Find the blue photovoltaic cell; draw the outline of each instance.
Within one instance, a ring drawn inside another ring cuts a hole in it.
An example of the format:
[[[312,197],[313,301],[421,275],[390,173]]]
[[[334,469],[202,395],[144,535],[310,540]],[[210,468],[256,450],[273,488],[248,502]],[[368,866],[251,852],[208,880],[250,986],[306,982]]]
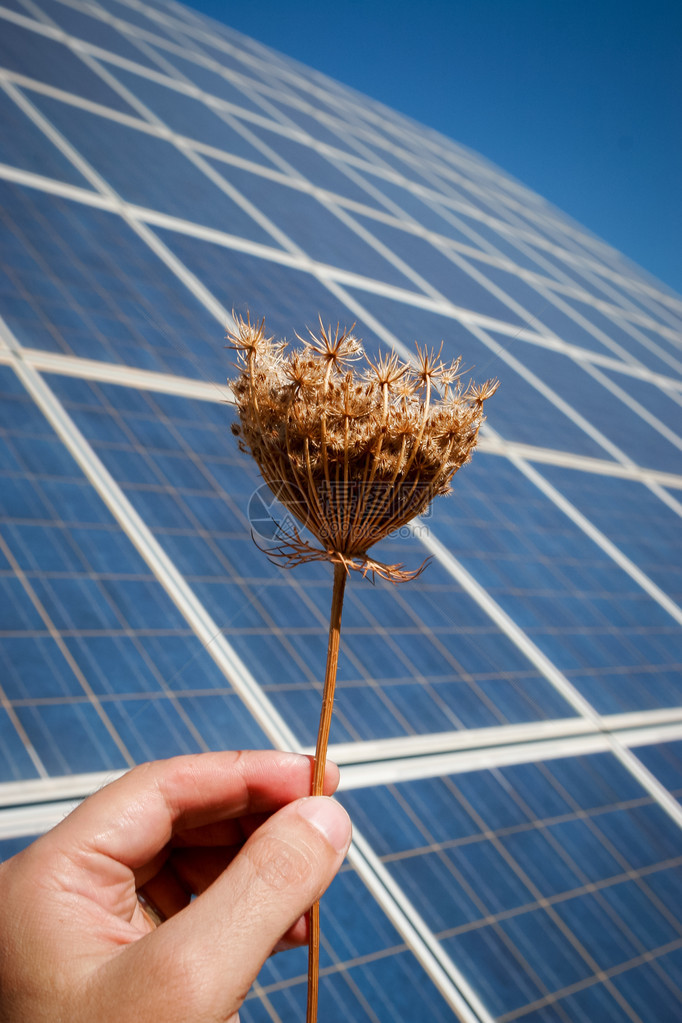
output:
[[[210,749],[269,746],[269,739],[238,694],[240,660],[300,743],[315,743],[327,642],[331,568],[318,562],[285,573],[253,545],[271,543],[279,511],[230,432],[234,412],[223,402],[235,354],[224,350],[224,328],[185,285],[184,267],[227,309],[266,318],[268,332],[290,339],[319,323],[352,328],[375,358],[389,332],[412,352],[415,340],[457,357],[476,381],[499,376],[502,386],[487,408],[491,432],[531,447],[528,463],[479,450],[424,522],[446,550],[412,583],[399,586],[352,577],[346,590],[332,742],[409,738],[421,769],[436,739],[482,752],[487,728],[541,725],[555,754],[591,743],[563,693],[568,682],[601,715],[602,745],[609,745],[610,714],[628,713],[633,754],[676,799],[682,794],[682,760],[674,723],[681,696],[682,632],[668,598],[682,605],[682,548],[677,487],[598,474],[614,444],[636,465],[680,475],[682,417],[675,396],[640,378],[634,362],[677,381],[682,363],[673,333],[682,323],[680,299],[485,160],[298,64],[177,5],[106,2],[102,8],[39,0],[43,11],[76,37],[111,53],[105,69],[151,111],[150,124],[65,44],[0,19],[0,65],[138,120],[137,129],[28,88],[26,96],[125,200],[188,223],[138,232],[119,215],[49,193],[93,187],[14,103],[0,92],[0,159],[14,176],[43,175],[40,188],[0,182],[0,311],[29,376],[47,352],[62,365],[41,379],[106,470],[97,487],[120,489],[216,627],[216,642],[204,647],[178,608],[172,578],[154,576],[139,539],[133,544],[15,375],[10,351],[0,372],[0,783],[9,782],[0,859],[21,849],[29,839],[11,838],[17,780],[127,767],[141,760]],[[626,769],[629,754],[621,750],[462,773],[460,753],[449,754],[453,774],[406,781],[412,760],[383,764],[393,784],[354,789],[341,796],[402,897],[413,904],[417,933],[427,926],[498,1023],[676,1023],[682,1015],[682,855],[677,824]],[[380,906],[371,883],[346,864],[322,902],[322,1007],[325,1021],[392,1023],[451,1020],[454,1014]],[[218,147],[210,166],[313,259],[368,278],[342,302],[315,274],[277,262],[278,242],[176,147],[154,133],[154,116],[201,147]],[[338,195],[357,223],[459,308],[509,324],[508,333],[490,332],[490,349],[459,320],[429,311],[420,287],[309,193],[281,183],[286,165],[316,187]],[[268,959],[240,1014],[249,1023],[303,1019],[306,989],[305,951]],[[494,289],[567,342],[615,360],[618,351],[549,301],[554,297],[622,348],[628,374],[600,368],[595,379],[574,359],[514,336],[529,324]],[[130,366],[217,384],[203,399],[156,392],[130,387],[80,378],[90,368],[105,378]],[[429,551],[417,534],[388,538],[373,551],[380,560],[416,569]],[[505,763],[509,739],[519,760],[539,755],[514,727],[490,748],[490,763]],[[264,258],[202,240],[205,226],[266,246]],[[376,220],[371,208],[441,235],[452,259],[418,233]],[[369,781],[387,747],[362,746]],[[209,103],[172,88],[173,72],[209,96]],[[640,747],[643,726],[655,724],[668,741]],[[618,549],[594,542],[581,514]],[[131,26],[127,32],[96,16],[101,9]],[[658,431],[631,407],[634,402],[663,423]],[[160,238],[178,276],[152,249]],[[224,117],[211,108],[210,95],[232,107]],[[413,304],[385,297],[397,283]],[[543,675],[532,646],[551,663]],[[237,656],[224,673],[221,650]]]
[[[320,998],[325,1007],[325,1018],[340,1023],[346,1020],[395,1020],[411,1023],[427,1011],[429,1019],[446,1022],[452,1019],[452,1010],[448,1008],[427,976],[352,870],[346,868],[339,875],[325,894],[321,904],[321,926],[322,930]],[[302,949],[286,955],[270,957],[258,977],[264,994],[284,1019],[296,1019],[305,1014],[307,972],[306,952]],[[253,1023],[265,1019],[255,991],[240,1011],[240,1016]]]
[[[188,7],[184,7],[179,4],[172,4],[172,15],[173,19],[181,23],[193,25],[197,26],[197,15]],[[160,13],[166,16],[171,16],[171,4],[163,0],[146,0],[145,5],[145,9],[156,14]],[[123,9],[117,5],[110,5],[115,7],[119,13]],[[130,4],[125,4],[126,8],[130,9]]]
[[[163,39],[175,40],[171,22],[166,29],[165,22],[167,15],[160,20],[154,16],[153,7],[149,17],[146,16],[142,7],[133,7],[127,3],[116,0],[107,0],[105,7],[116,18],[131,25],[141,28],[146,32],[154,33]]]
[[[453,170],[451,162],[445,158],[440,145],[433,143],[433,138],[430,134],[428,128],[422,127],[415,132],[405,131],[405,126],[396,116],[382,117],[381,108],[377,106],[373,120],[368,110],[366,119],[375,136],[388,141],[399,148],[410,158],[444,174],[451,174]]]
[[[14,102],[4,91],[0,93],[0,119],[4,128],[0,136],[0,161],[17,168],[50,177],[86,188],[90,187],[89,183],[71,163]]]
[[[536,288],[512,273],[491,265],[476,263],[477,268],[495,285],[500,288],[522,305],[532,319],[531,325],[538,333],[554,335],[564,342],[604,355],[611,353],[615,359],[619,357],[614,353],[581,324],[572,319],[552,302],[554,295],[548,290],[544,292],[541,284]]]
[[[576,260],[555,242],[553,244],[541,238],[526,225],[513,225],[507,224],[505,229],[500,225],[499,232],[513,244],[518,236],[519,243],[524,247],[530,261],[525,268],[544,276],[555,277],[564,284],[574,281],[580,288],[584,283],[576,268]],[[474,220],[473,215],[469,223],[478,231],[480,221]],[[484,234],[492,229],[483,224],[481,228]],[[497,212],[495,228],[498,222],[504,224]]]
[[[680,625],[529,481],[498,458],[478,452],[473,466],[455,481],[455,498],[441,505],[436,534],[550,659],[602,713],[672,705],[679,702]],[[677,673],[678,685],[671,684]]]
[[[625,256],[603,240],[592,234],[587,228],[556,210],[552,210],[548,216],[541,217],[562,238],[566,248],[583,260],[602,260],[605,266],[613,268],[616,272],[631,276],[639,277],[640,283],[646,280],[652,280],[645,271],[640,270]],[[662,291],[668,287],[661,283],[657,288]]]
[[[450,162],[436,156],[425,159],[422,147],[412,145],[414,152],[409,161],[422,169],[424,176],[429,182],[429,187],[441,192],[452,200],[471,202],[473,197],[473,204],[485,213],[496,215],[498,208],[505,209],[509,203],[508,195],[499,189],[495,178],[477,168],[473,173],[471,167],[453,166]]]
[[[624,1006],[616,978],[628,975],[637,989],[639,970],[649,972],[667,996],[660,1003],[669,1006],[682,1004],[678,973],[667,964],[665,952],[682,946],[677,899],[682,898],[682,865],[676,826],[611,756],[605,754],[392,785],[347,793],[341,796],[357,824],[371,840],[389,870],[433,928],[445,948],[496,1017],[544,1020],[541,1010],[556,1006],[558,1019],[583,1019],[572,1014],[574,1001],[593,1007],[594,1019],[619,1019]]]
[[[0,862],[2,862],[18,853],[33,841],[37,836],[23,836],[16,838],[9,838],[0,840]]]
[[[656,301],[650,294],[646,295],[640,292],[636,282],[628,281],[622,285],[627,301],[632,299],[637,309],[636,313],[629,313],[638,329],[645,332],[654,331],[654,337],[658,338],[665,332],[666,342],[670,342],[670,330],[679,331],[682,326],[682,311],[679,301],[663,301],[662,296],[658,296],[661,301]],[[646,318],[642,327],[641,323],[642,316],[637,314],[643,314]]]
[[[27,10],[25,5],[19,0],[5,0],[2,6],[10,10],[20,14],[24,17],[27,17]]]
[[[574,471],[545,467],[542,473],[556,486],[600,529],[615,543],[617,547],[678,603],[682,602],[682,533],[679,516],[650,490],[632,481],[610,478]],[[679,491],[670,495],[679,500]]]
[[[416,290],[416,285],[369,243],[313,196],[237,167],[227,166],[221,163],[219,168],[224,177],[258,208],[296,245],[314,260],[411,290]],[[214,167],[218,167],[216,160],[208,159]]]
[[[124,112],[128,114],[132,113],[130,106],[74,53],[63,44],[41,34],[19,26],[0,17],[0,66],[26,76]]]
[[[587,240],[580,227],[574,225],[569,221],[564,222],[546,211],[538,211],[527,207],[523,209],[516,208],[512,210],[501,203],[496,204],[498,215],[520,230],[533,232],[539,240],[548,241],[554,246],[559,245],[563,247],[571,253],[584,257],[586,252],[594,258],[594,252],[581,243]],[[575,239],[576,234],[580,235],[580,240]]]
[[[158,210],[255,241],[276,245],[269,234],[234,201],[209,179],[169,142],[87,112],[71,108],[58,101],[41,96],[34,96],[35,103],[109,185],[128,202]]]
[[[513,214],[500,203],[488,205],[476,200],[475,195],[467,195],[469,201],[495,220],[506,226],[506,230],[501,226],[500,230],[514,239],[517,235],[532,255],[536,252],[540,259],[545,259],[549,255],[550,261],[558,261],[561,270],[570,275],[574,260],[563,256],[561,248],[567,249],[572,252],[570,245],[564,237],[559,239],[553,235],[542,231],[536,221],[529,222]]]
[[[121,767],[155,757],[210,748],[268,745],[263,735],[165,593],[31,401],[17,386],[12,370],[0,366],[3,394],[2,443],[14,457],[0,485],[0,536],[7,565],[0,570],[0,582],[11,614],[3,612],[0,651],[4,691],[18,723],[14,724],[2,710],[3,752],[0,773],[3,779],[31,776],[35,772],[25,746],[30,741],[46,771],[55,775]],[[22,574],[14,575],[11,558]]]
[[[682,452],[668,438],[658,431],[626,403],[589,375],[586,369],[568,361],[562,355],[537,346],[529,346],[524,352],[524,361],[529,368],[548,384],[561,392],[562,397],[613,443],[621,447],[625,454],[643,467],[679,473],[682,465]],[[651,411],[656,414],[655,405]]]
[[[682,740],[671,742],[662,742],[654,746],[637,748],[637,756],[645,765],[679,800],[682,793]]]
[[[430,174],[430,187],[442,192],[444,197],[457,206],[467,203],[475,217],[474,211],[508,225],[518,225],[519,221],[508,206],[508,197],[502,194],[486,179],[473,181],[471,175],[465,175],[440,168],[439,173]]]
[[[645,965],[638,971],[626,971],[614,979],[614,984],[627,1002],[646,1019],[649,1013],[660,1023],[675,1023],[679,1013],[679,1005],[671,999],[667,986],[662,986],[656,970]],[[660,966],[680,979],[680,961],[679,950],[675,949],[673,953],[661,957]]]
[[[269,106],[283,115],[282,122],[286,124],[291,123],[318,141],[337,148],[348,149],[349,135],[340,127],[338,132],[332,127],[327,127],[322,119],[311,115],[293,105],[279,101],[271,96],[267,96]]]
[[[457,147],[455,143],[448,139],[445,143],[450,151],[447,155],[449,162],[467,174],[471,180],[476,181],[480,172],[487,178],[491,178],[500,196],[504,198],[508,203],[510,199],[516,203],[521,203],[537,212],[547,212],[551,209],[545,199],[515,179],[505,176],[498,167],[486,160],[482,156],[462,147]]]
[[[533,232],[534,237],[527,239],[531,249],[539,249],[542,256],[549,250],[551,259],[557,261],[562,269],[570,275],[577,271],[591,273],[598,268],[610,282],[613,277],[613,272],[631,277],[631,268],[626,265],[622,256],[603,243],[591,246],[577,242],[575,229],[570,233],[560,229],[555,234],[536,231],[536,220],[530,224],[519,219],[518,226],[520,230]],[[578,228],[578,233],[584,243],[586,236],[583,228]],[[559,224],[555,217],[552,222],[555,229]],[[580,277],[575,278],[580,281]]]
[[[385,196],[389,203],[389,209],[393,214],[395,205],[412,220],[429,230],[463,245],[478,248],[476,242],[465,232],[458,229],[446,216],[452,211],[444,211],[445,215],[441,215],[441,207],[433,200],[423,199],[414,192],[391,181],[365,174],[366,178],[372,187]],[[364,168],[360,172],[366,174]]]
[[[366,125],[362,130],[359,124],[352,122],[344,131],[342,148],[357,158],[358,157],[367,165],[363,167],[363,171],[373,176],[377,175],[382,181],[388,173],[391,178],[396,174],[390,164],[382,159],[378,152],[367,145],[367,138],[371,131]],[[334,140],[328,140],[328,144],[335,146]]]
[[[628,319],[632,318],[636,323],[646,317],[650,318],[661,314],[661,307],[657,304],[653,304],[653,298],[648,301],[640,290],[642,282],[631,277],[626,281],[620,276],[609,272],[607,268],[596,262],[573,268],[572,276],[586,294],[608,304],[609,308],[602,311],[607,315],[615,315],[618,323],[621,317]],[[606,279],[600,275],[607,274]]]
[[[672,346],[669,332],[667,336],[663,333],[672,329],[664,324],[656,324],[649,321],[644,325],[634,320],[627,322],[637,334],[645,338],[644,345],[647,353],[642,357],[646,363],[658,368],[664,376],[678,378],[682,363],[682,354]]]
[[[596,256],[594,252],[588,251],[577,244],[573,238],[561,235],[558,239],[550,235],[548,239],[544,239],[534,231],[534,235],[528,238],[529,248],[533,251],[538,250],[538,257],[546,259],[549,252],[549,258],[557,263],[561,270],[569,276],[574,276],[580,287],[584,286],[584,280],[577,274],[582,271],[591,275],[599,265],[598,258],[604,258],[607,266],[620,262],[609,260],[607,253],[603,253],[601,257]],[[622,273],[625,268],[621,262],[616,271]],[[612,272],[605,271],[607,275],[607,282],[611,280]],[[599,292],[596,297],[600,298]]]
[[[601,312],[592,305],[581,301],[572,296],[561,296],[563,302],[575,309],[580,316],[591,321],[595,326],[613,340],[639,363],[654,371],[668,375],[678,376],[681,366],[679,345],[659,335],[656,339],[655,344],[663,354],[668,356],[667,360],[658,356],[654,350],[654,345],[650,346],[625,331],[615,313],[615,320]],[[636,335],[641,329],[635,322],[631,327]]]
[[[251,55],[245,53],[238,41],[239,37],[225,39],[211,29],[199,28],[198,31],[183,29],[176,35],[176,43],[188,48],[189,59],[195,56],[201,60],[215,61],[227,70],[236,73],[238,81],[242,76],[249,80],[249,92],[251,88],[250,82],[262,87],[262,82],[270,82],[270,76],[261,69]],[[171,53],[168,58],[173,61],[175,54]]]
[[[61,2],[53,3],[42,0],[41,9],[63,29],[77,39],[83,40],[111,53],[142,65],[155,67],[153,63],[145,53],[112,25],[100,19],[91,11],[82,12]]]
[[[159,49],[160,56],[178,71],[181,80],[188,80],[209,95],[217,97],[243,110],[250,111],[264,116],[263,106],[257,102],[258,94],[255,90],[256,82],[250,87],[254,89],[254,100],[236,84],[220,72],[218,65],[209,68],[210,58],[198,56],[193,60],[189,54],[185,57],[175,52],[169,52]],[[251,83],[244,79],[245,88]]]
[[[282,715],[295,714],[306,741],[312,741],[318,713],[318,696],[327,640],[326,608],[330,599],[330,575],[325,566],[288,572],[273,567],[251,542],[248,503],[260,482],[250,462],[239,453],[229,430],[230,417],[227,408],[149,394],[131,406],[123,389],[54,379],[50,382],[85,435],[169,553],[254,675],[260,679]],[[400,588],[353,579],[345,611],[334,731],[337,740],[445,730],[470,725],[495,724],[571,714],[569,708],[459,588],[434,564],[419,581]],[[403,540],[376,551],[389,562],[401,557],[418,564],[426,554],[418,545]]]
[[[554,266],[548,254],[544,252],[540,253],[527,248],[525,239],[519,237],[517,241],[513,232],[508,229],[506,231],[498,230],[482,219],[474,216],[474,211],[454,209],[452,211],[468,229],[488,244],[481,247],[496,254],[500,253],[505,257],[522,268],[538,274],[556,275],[561,281],[566,274],[566,269],[562,266],[560,270]]]
[[[421,163],[415,158],[410,158],[410,153],[404,152],[405,159],[401,159],[397,152],[395,142],[383,139],[380,132],[373,127],[365,130],[360,130],[359,126],[351,125],[346,133],[346,137],[351,143],[356,142],[355,147],[360,155],[374,163],[387,167],[405,179],[421,186],[440,191],[438,180],[432,175],[430,168],[424,167],[424,174],[420,169]],[[449,186],[445,186],[443,190],[447,195],[450,191]]]
[[[247,254],[195,239],[179,233],[156,229],[165,243],[202,281],[227,309],[234,309],[243,315],[249,311],[252,318],[259,319],[265,315],[268,332],[295,342],[294,332],[305,333],[306,328],[318,329],[320,316],[325,324],[350,328],[355,323],[355,331],[370,347],[376,341],[370,329],[353,313],[345,309],[316,278],[306,272]],[[228,354],[224,365],[231,363]]]
[[[355,182],[352,177],[345,173],[343,161],[332,157],[327,158],[308,145],[279,133],[275,133],[255,124],[245,124],[244,127],[271,148],[305,178],[315,185],[343,197],[374,207],[380,205],[375,197]],[[357,173],[350,163],[350,170]]]
[[[586,255],[589,260],[594,260],[595,256],[594,250],[586,248],[576,237],[583,241],[588,238],[583,227],[567,218],[555,217],[555,211],[532,204],[520,205],[501,192],[496,192],[493,204],[496,215],[507,221],[514,231],[532,235],[531,247],[536,246],[543,248],[543,256],[548,250],[551,263],[557,260],[561,271],[572,277],[576,266],[583,267]]]
[[[26,736],[22,731],[22,724],[16,720],[16,716],[12,719],[6,709],[2,708],[0,712],[0,781],[16,781],[38,777],[38,772],[36,764],[28,752]]]
[[[662,435],[667,434],[667,438],[678,451],[678,472],[682,471],[682,390],[674,389],[666,390],[646,380],[637,379],[608,370],[603,370],[604,376],[629,398],[636,402],[644,412],[658,420],[662,427],[657,430]],[[674,379],[670,366],[666,375]],[[675,435],[671,438],[668,431]]]
[[[82,698],[63,703],[30,704],[16,706],[16,714],[29,741],[39,757],[44,770],[49,774],[60,776],[95,771],[124,768],[132,764],[131,755],[120,736],[114,737],[111,733],[111,719],[104,708],[100,714],[92,704]]]
[[[5,321],[23,346],[223,382],[225,358],[222,328],[153,253],[119,217],[7,183],[0,183],[0,205],[6,229],[0,240],[0,293]]]
[[[494,377],[500,380],[501,386],[495,396],[491,424],[504,439],[539,445],[603,458],[609,456],[605,450],[521,374],[507,364],[492,350],[486,347],[458,321],[405,304],[399,304],[378,296],[356,292],[358,301],[412,351],[415,340],[432,348],[444,341],[444,358],[454,358],[462,355],[462,364],[476,381]],[[497,335],[493,340],[502,351],[508,350],[523,367],[528,345],[512,337]],[[583,372],[572,362],[565,358],[566,372],[577,374]]]
[[[517,312],[433,245],[423,239],[388,225],[363,219],[363,223],[381,242],[397,254],[410,268],[418,273],[455,305],[512,324],[520,324],[524,322]]]
[[[271,162],[221,117],[217,111],[209,107],[200,99],[195,99],[182,92],[116,67],[115,72],[116,78],[142,102],[171,130],[189,138],[258,164],[272,166]],[[217,169],[222,172],[224,168],[220,164]]]
[[[658,305],[652,305],[653,299],[646,300],[635,281],[630,279],[627,284],[621,278],[609,273],[605,280],[601,275],[606,269],[594,262],[591,266],[582,268],[581,273],[574,271],[574,277],[585,291],[606,302],[617,310],[617,315],[638,320],[643,316],[653,317],[655,308],[656,314],[660,315],[662,308]]]

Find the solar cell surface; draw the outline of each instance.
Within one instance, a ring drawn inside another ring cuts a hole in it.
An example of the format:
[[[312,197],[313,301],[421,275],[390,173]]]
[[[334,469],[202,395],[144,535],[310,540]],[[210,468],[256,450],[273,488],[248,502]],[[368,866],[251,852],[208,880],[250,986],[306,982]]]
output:
[[[475,153],[173,2],[8,0],[0,12],[0,853],[9,857],[105,779],[145,759],[230,747],[306,747],[315,741],[326,640],[330,571],[322,564],[288,573],[270,564],[251,542],[252,528],[267,540],[272,507],[254,467],[233,444],[223,334],[232,310],[266,316],[271,331],[288,338],[318,321],[354,325],[370,353],[444,342],[444,354],[502,382],[472,463],[408,536],[385,541],[378,556],[431,567],[415,582],[399,587],[353,579],[346,598],[332,753],[343,768],[341,797],[357,824],[354,849],[323,904],[322,995],[325,1019],[407,1023],[418,1019],[550,1023],[678,1021],[682,1012],[682,697],[682,530],[682,300]],[[304,953],[271,959],[248,997],[241,1017],[249,1023],[301,1019],[305,1002]]]

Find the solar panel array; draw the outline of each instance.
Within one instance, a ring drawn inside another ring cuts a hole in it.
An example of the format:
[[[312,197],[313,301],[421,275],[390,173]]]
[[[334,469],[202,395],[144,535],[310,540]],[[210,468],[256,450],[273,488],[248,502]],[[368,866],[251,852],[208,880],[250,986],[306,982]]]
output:
[[[682,674],[682,351],[682,300],[530,191],[469,150],[172,1],[5,0],[0,8],[0,432],[0,738],[0,846],[9,856],[101,781],[143,759],[224,747],[311,746],[317,725],[332,575],[324,564],[287,572],[273,566],[251,543],[251,525],[267,530],[269,508],[254,467],[233,444],[223,333],[232,309],[266,317],[270,330],[286,338],[318,321],[351,325],[372,351],[444,341],[444,353],[502,381],[473,462],[409,535],[384,542],[378,555],[414,567],[429,554],[433,564],[416,582],[399,587],[352,578],[345,606],[332,755],[343,765],[343,798],[357,826],[354,849],[323,903],[322,992],[324,1019],[401,1023],[418,1019],[546,1023],[678,1021],[682,1015]],[[296,951],[268,962],[241,1012],[247,1022],[301,1020],[305,1002],[305,955]]]

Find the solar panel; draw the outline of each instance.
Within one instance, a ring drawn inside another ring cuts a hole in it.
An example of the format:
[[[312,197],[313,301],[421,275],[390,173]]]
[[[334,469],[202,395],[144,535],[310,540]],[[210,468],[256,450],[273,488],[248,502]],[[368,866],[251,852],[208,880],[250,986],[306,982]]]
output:
[[[331,753],[342,766],[342,794],[357,827],[354,848],[323,904],[322,996],[326,1020],[412,1021],[418,1018],[579,1023],[584,1020],[677,1021],[682,1003],[681,698],[682,299],[476,154],[174,2],[16,0],[0,8],[0,436],[0,856],[10,856],[108,777],[146,759],[210,749],[314,744],[332,583],[327,565],[275,568],[252,544],[251,533],[268,540],[273,509],[255,468],[233,444],[223,333],[232,310],[266,316],[269,330],[288,339],[318,321],[354,325],[369,351],[410,351],[415,340],[438,344],[481,377],[501,378],[473,463],[407,536],[385,540],[377,555],[415,567],[428,555],[432,564],[418,580],[400,587],[353,578],[346,600]],[[307,978],[303,951],[268,961],[241,1011],[248,1022],[302,1019]]]

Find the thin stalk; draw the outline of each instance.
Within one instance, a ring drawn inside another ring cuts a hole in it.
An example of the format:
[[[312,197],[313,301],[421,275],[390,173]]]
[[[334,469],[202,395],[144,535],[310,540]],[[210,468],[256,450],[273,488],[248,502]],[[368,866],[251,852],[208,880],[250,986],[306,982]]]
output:
[[[312,788],[311,795],[316,796],[322,795],[329,735],[331,725],[338,660],[342,608],[347,572],[346,566],[342,563],[335,563],[325,678],[313,771]],[[319,978],[319,953],[320,941],[319,900],[311,907],[309,915],[308,966],[308,983],[306,1023],[316,1023],[317,1017]]]

